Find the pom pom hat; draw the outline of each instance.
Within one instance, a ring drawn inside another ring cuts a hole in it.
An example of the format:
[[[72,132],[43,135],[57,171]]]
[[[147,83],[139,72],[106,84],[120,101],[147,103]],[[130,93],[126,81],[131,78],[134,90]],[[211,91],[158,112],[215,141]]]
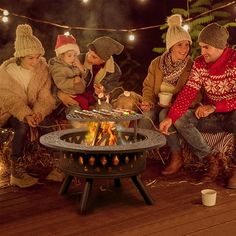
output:
[[[80,51],[80,50],[75,38],[74,39],[73,35],[58,35],[57,38],[55,49],[56,54],[57,56],[70,50],[73,50],[76,51],[79,55]]]
[[[188,40],[192,45],[192,42],[191,37],[187,31],[183,29],[182,24],[182,19],[181,15],[177,14],[175,14],[167,18],[168,29],[166,35],[166,49],[169,50],[172,46],[181,41],[186,40]]]
[[[43,56],[45,52],[43,47],[39,39],[33,35],[32,28],[31,29],[30,25],[24,24],[20,24],[22,25],[18,25],[16,31],[16,37],[14,45],[15,45],[15,51],[14,56],[17,57],[23,57],[34,54],[40,54]]]
[[[198,40],[200,42],[202,42],[210,45],[214,47],[219,49],[223,49],[226,47],[228,38],[229,37],[229,33],[226,28],[216,23],[212,23],[203,28],[199,35]]]
[[[124,46],[117,41],[111,38],[106,36],[103,36],[96,39],[91,43],[88,46],[88,48],[95,52],[99,57],[105,61],[107,61],[111,56],[115,54],[118,55],[123,51],[124,47]]]

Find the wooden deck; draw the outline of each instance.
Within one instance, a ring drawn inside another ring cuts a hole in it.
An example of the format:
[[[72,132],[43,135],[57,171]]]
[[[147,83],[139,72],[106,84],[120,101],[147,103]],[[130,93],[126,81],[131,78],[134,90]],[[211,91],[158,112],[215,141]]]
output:
[[[155,205],[146,205],[130,179],[122,179],[122,186],[119,188],[113,188],[113,181],[107,180],[101,180],[95,181],[91,196],[87,215],[81,215],[76,212],[76,196],[81,193],[83,186],[83,181],[79,183],[74,182],[67,195],[62,197],[58,193],[60,184],[45,182],[37,186],[23,190],[16,187],[3,186],[0,190],[0,235],[37,235],[41,236],[62,235],[120,235],[124,236],[151,235],[171,236],[180,235],[212,235],[217,236],[222,235],[227,236],[236,235],[236,190],[231,190],[224,188],[224,181],[221,179],[215,183],[211,184],[202,184],[187,171],[182,171],[178,174],[168,178],[160,176],[159,171],[161,164],[155,160],[148,160],[148,166],[141,178],[155,201]],[[217,205],[213,207],[204,207],[201,203],[200,190],[205,188],[212,188],[217,190]],[[2,180],[0,184],[5,185],[7,180]]]

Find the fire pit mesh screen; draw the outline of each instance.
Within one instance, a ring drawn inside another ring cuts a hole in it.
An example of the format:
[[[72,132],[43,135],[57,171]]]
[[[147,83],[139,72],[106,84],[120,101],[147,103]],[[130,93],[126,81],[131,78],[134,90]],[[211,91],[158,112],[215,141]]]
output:
[[[90,111],[84,110],[80,111],[76,111],[73,113],[67,115],[67,119],[69,120],[86,121],[103,122],[101,121],[112,121],[116,122],[121,121],[126,121],[137,120],[142,118],[142,114],[139,114],[133,111],[124,110],[120,110],[114,109],[110,111],[103,109],[101,110],[94,110]]]

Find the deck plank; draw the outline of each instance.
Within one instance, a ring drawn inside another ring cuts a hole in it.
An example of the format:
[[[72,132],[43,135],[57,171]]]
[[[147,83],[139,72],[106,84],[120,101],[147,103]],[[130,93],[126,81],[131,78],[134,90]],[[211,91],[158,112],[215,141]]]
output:
[[[61,235],[120,235],[124,236],[129,235],[159,235],[163,236],[188,235],[194,236],[203,235],[236,235],[236,190],[229,190],[224,187],[224,182],[220,180],[215,183],[205,184],[201,184],[194,178],[184,171],[174,176],[166,178],[159,175],[160,163],[151,161],[146,170],[141,177],[145,185],[149,183],[147,188],[156,203],[151,206],[145,204],[141,196],[133,184],[130,179],[122,179],[122,188],[114,188],[112,180],[101,180],[95,181],[91,196],[87,215],[81,215],[77,213],[75,206],[76,195],[80,195],[84,185],[73,185],[66,196],[61,196],[57,194],[61,185],[53,183],[47,183],[27,189],[21,189],[14,187],[7,187],[0,189],[0,219],[1,235]],[[213,207],[204,207],[201,203],[200,191],[204,188],[213,188],[217,190],[217,204]]]

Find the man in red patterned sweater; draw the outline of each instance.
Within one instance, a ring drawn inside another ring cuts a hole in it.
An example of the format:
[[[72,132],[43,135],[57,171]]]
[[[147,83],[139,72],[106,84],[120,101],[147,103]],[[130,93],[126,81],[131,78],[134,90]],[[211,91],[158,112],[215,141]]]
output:
[[[166,119],[160,123],[160,128],[161,132],[168,135],[168,130],[173,122],[178,131],[188,143],[193,152],[199,159],[203,161],[207,160],[209,164],[209,168],[201,180],[205,182],[213,182],[219,173],[219,155],[213,150],[209,146],[203,138],[199,131],[215,133],[223,131],[234,133],[234,146],[236,143],[236,51],[227,47],[227,42],[229,35],[227,29],[216,23],[212,23],[207,26],[200,32],[198,40],[201,48],[201,55],[195,61],[190,74],[190,78],[183,89],[178,96],[170,110]],[[234,151],[233,156],[233,173],[227,184],[227,188],[236,188],[236,154]],[[201,89],[204,96],[203,103],[195,110],[188,110],[189,106],[196,97]],[[177,160],[174,167],[179,168],[182,162]]]

